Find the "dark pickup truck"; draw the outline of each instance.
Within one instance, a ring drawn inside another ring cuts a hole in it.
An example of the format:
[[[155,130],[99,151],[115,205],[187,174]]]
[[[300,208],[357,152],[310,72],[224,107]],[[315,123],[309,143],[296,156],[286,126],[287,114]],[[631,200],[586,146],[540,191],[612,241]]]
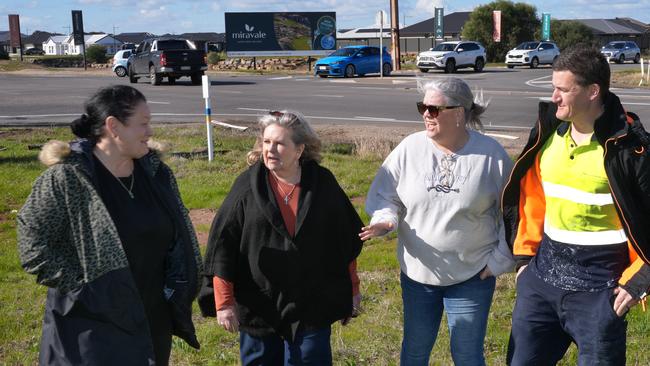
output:
[[[184,76],[191,77],[192,84],[197,85],[201,84],[201,78],[207,68],[205,51],[197,50],[193,43],[185,39],[155,38],[143,40],[128,60],[127,66],[129,78],[131,83],[137,83],[139,77],[147,75],[152,85],[159,85],[165,76],[168,80],[169,84],[174,84],[177,79]]]

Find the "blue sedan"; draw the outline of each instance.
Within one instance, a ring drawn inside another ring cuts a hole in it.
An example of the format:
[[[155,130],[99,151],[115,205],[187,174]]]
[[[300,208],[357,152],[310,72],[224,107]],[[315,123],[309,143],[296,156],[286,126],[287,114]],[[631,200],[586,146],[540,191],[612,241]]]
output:
[[[337,76],[352,77],[356,75],[362,76],[369,73],[380,73],[380,51],[379,47],[369,46],[347,46],[334,52],[327,57],[317,60],[315,66],[315,74],[321,77],[332,76]],[[384,47],[382,57],[381,70],[384,76],[390,75],[392,68],[392,64],[391,57]]]

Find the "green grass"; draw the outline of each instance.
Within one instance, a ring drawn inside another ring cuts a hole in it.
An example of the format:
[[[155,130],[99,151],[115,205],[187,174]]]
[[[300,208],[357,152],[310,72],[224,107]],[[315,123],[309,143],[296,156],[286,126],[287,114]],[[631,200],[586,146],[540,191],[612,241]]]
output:
[[[67,129],[0,129],[0,165],[0,189],[3,193],[0,202],[0,330],[0,364],[15,365],[36,364],[46,288],[35,284],[33,277],[22,271],[17,257],[15,225],[16,211],[28,196],[33,181],[43,169],[36,160],[38,150],[28,150],[28,145],[41,144],[52,138],[68,140],[72,137]],[[402,311],[395,235],[368,241],[358,261],[358,266],[363,296],[363,314],[346,327],[336,323],[331,334],[335,365],[397,365],[399,360]],[[184,201],[191,208],[218,209],[236,176],[245,169],[245,155],[252,145],[254,139],[249,133],[216,131],[215,148],[217,152],[215,161],[209,163],[203,159],[186,159],[168,156],[167,161],[176,173]],[[238,365],[238,337],[222,330],[213,319],[202,319],[195,305],[195,322],[202,350],[196,351],[174,338],[171,365]],[[323,164],[333,171],[341,185],[348,194],[366,222],[368,218],[362,211],[363,200],[381,160],[350,155],[351,149],[344,144],[326,145]],[[514,301],[514,276],[510,274],[499,278],[490,317],[486,342],[486,357],[488,365],[504,365],[509,332],[511,311]],[[628,365],[650,365],[649,347],[650,319],[636,306],[628,316]],[[173,151],[190,152],[205,149],[204,128],[201,124],[192,126],[155,128],[156,139],[171,142]],[[449,339],[444,320],[431,359],[432,365],[450,365]],[[576,350],[573,346],[560,365],[574,365],[576,361]],[[196,228],[203,233],[209,231],[209,225],[203,224]]]

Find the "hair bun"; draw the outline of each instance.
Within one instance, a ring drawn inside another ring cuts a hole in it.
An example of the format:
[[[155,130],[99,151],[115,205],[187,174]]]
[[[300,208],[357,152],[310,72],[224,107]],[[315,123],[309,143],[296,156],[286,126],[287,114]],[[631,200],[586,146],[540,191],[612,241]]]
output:
[[[90,137],[91,131],[91,125],[88,114],[83,113],[81,117],[74,120],[71,124],[71,129],[73,133],[78,137],[82,138],[86,138]]]

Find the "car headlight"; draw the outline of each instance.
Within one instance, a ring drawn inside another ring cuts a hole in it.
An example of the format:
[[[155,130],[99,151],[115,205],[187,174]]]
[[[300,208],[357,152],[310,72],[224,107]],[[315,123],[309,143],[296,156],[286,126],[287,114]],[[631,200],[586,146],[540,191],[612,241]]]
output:
[[[330,64],[332,65],[339,65],[343,64],[343,61],[335,61]]]

